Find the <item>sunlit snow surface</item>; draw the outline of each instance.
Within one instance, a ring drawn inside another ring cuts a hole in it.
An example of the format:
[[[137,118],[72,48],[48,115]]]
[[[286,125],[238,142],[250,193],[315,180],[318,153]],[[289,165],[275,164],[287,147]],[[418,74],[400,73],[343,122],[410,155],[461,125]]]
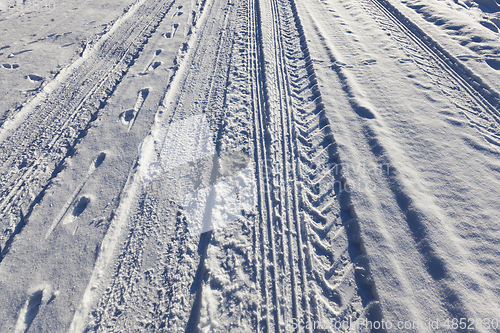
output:
[[[0,139],[0,332],[193,332],[318,331],[310,327],[319,323],[325,332],[367,332],[369,324],[392,322],[391,332],[455,332],[453,325],[467,320],[468,331],[498,332],[500,313],[500,225],[500,95],[500,0],[315,0],[211,1],[166,0],[38,1],[0,0]]]

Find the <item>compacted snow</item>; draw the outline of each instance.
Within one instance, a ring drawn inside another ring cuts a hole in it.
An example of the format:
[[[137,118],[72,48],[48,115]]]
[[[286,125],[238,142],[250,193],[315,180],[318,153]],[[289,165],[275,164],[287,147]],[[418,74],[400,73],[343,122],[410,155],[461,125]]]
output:
[[[493,0],[225,0],[22,1],[0,0],[0,293],[0,332],[500,332],[500,4]]]

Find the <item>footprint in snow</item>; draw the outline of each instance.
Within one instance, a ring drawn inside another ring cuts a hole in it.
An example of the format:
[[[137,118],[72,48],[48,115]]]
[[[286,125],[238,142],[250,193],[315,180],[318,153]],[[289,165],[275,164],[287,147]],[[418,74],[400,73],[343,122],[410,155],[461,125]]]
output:
[[[498,27],[493,22],[485,20],[482,20],[478,22],[485,27],[496,33],[500,32],[499,31]]]
[[[27,49],[29,50],[24,50],[12,53],[8,55],[8,58],[12,58],[16,56],[24,53],[34,51],[31,49]]]
[[[485,60],[488,65],[492,68],[496,70],[500,70],[500,58],[488,58]]]
[[[30,74],[26,76],[26,79],[28,79],[32,82],[37,83],[35,82],[39,82],[43,80],[43,77],[40,76],[35,74]]]
[[[73,216],[76,217],[80,216],[87,207],[91,200],[89,197],[83,196],[78,200],[78,203],[76,204],[72,213]]]
[[[2,63],[2,67],[5,69],[15,69],[19,68],[19,65],[18,64],[14,64],[4,63],[3,65]]]
[[[134,118],[135,110],[133,109],[129,109],[131,110],[127,110],[121,113],[119,117],[122,123],[122,124],[127,125],[131,122],[130,121]]]
[[[31,295],[21,310],[16,324],[14,332],[19,333],[28,331],[28,330],[39,311],[41,307],[48,304],[53,301],[58,294],[57,290],[55,293],[50,285],[49,285],[44,288],[45,289],[40,289],[31,294]]]
[[[182,15],[182,12],[179,11],[184,7],[181,5],[177,7],[176,11],[172,14],[172,18],[176,17],[174,16],[178,16]]]
[[[172,23],[172,28],[171,37],[174,37],[176,33],[179,26],[179,24],[178,23],[174,23],[173,25]]]
[[[149,88],[142,88],[138,93],[137,99],[133,108],[125,111],[120,114],[119,117],[123,125],[127,125],[129,132],[133,125],[138,115],[142,108],[142,106],[145,100],[149,94]]]
[[[367,59],[363,61],[362,64],[365,65],[371,65],[376,63],[377,61],[374,59]]]
[[[84,212],[91,202],[91,197],[88,195],[84,195],[79,198],[75,197],[72,203],[73,207],[71,214],[68,214],[62,217],[61,221],[62,225],[66,225],[71,224],[76,221],[79,216]],[[75,230],[77,229],[73,230],[73,234],[77,231]],[[75,227],[78,228],[78,226]]]

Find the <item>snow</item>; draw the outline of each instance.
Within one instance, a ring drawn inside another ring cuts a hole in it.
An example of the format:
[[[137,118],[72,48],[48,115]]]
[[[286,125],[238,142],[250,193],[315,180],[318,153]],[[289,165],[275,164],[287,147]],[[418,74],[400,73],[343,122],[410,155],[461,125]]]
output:
[[[494,0],[368,0],[256,1],[174,0],[28,2],[0,0],[0,99],[0,332],[379,332],[500,332],[500,227],[500,75],[500,5]]]

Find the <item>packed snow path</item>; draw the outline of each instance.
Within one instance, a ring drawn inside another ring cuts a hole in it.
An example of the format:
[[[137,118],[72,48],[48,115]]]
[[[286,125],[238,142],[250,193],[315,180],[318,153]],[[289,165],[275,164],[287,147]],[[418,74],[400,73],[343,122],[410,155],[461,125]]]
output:
[[[389,0],[312,0],[142,1],[131,6],[96,43],[81,53],[81,57],[42,89],[36,97],[2,123],[0,134],[0,247],[0,331],[28,332],[256,332],[457,332],[500,332],[499,226],[500,210],[500,98],[491,77],[459,60],[460,47],[418,25],[419,18]]]

